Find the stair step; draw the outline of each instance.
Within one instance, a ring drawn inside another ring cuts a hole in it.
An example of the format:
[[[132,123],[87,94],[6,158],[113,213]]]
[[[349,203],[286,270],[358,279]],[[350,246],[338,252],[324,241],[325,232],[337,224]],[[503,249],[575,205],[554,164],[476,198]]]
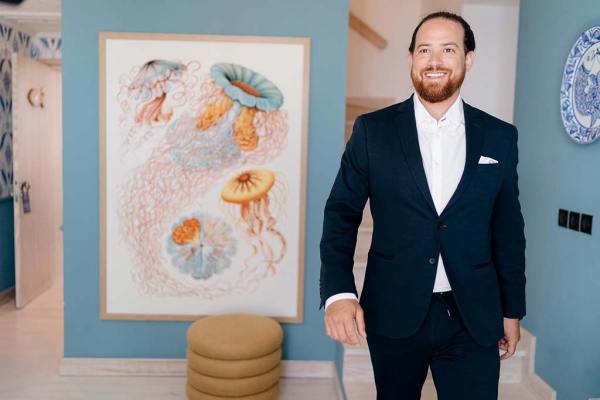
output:
[[[371,243],[372,229],[366,228],[360,228],[357,234],[357,240],[354,257],[355,262],[366,262],[368,253]]]
[[[373,224],[372,217],[370,213],[370,207],[368,201],[364,209],[362,221],[357,233],[357,242],[355,250],[354,258],[355,262],[362,262],[366,263],[367,259],[368,251],[370,247],[371,243],[373,228]]]
[[[359,263],[355,262],[353,272],[355,281],[355,285],[357,289],[359,295],[359,297],[362,292],[363,286],[364,286],[364,282],[366,270],[366,262],[361,262]]]
[[[499,386],[499,393],[498,400],[537,400],[539,399],[530,389],[525,383],[503,383],[501,382]],[[344,384],[347,400],[364,400],[376,398],[376,391],[374,383],[358,382]],[[421,400],[437,400],[437,396],[434,385],[432,381],[426,381],[423,387],[421,395]]]

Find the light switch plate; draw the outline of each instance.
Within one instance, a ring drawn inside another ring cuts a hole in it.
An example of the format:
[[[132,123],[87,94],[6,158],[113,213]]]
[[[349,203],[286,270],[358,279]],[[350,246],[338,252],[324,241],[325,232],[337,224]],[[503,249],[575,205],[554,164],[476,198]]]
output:
[[[580,213],[575,212],[571,211],[569,214],[569,229],[579,231],[580,227]]]
[[[581,216],[580,231],[591,235],[592,233],[592,229],[593,215],[583,214]]]
[[[558,225],[566,228],[568,225],[568,211],[564,209],[559,209],[558,220]]]

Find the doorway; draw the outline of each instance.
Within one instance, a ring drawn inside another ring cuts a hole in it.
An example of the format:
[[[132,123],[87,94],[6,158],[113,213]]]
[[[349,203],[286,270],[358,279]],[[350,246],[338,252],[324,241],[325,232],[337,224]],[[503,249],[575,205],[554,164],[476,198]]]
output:
[[[12,57],[13,184],[14,247],[15,255],[15,303],[17,308],[22,308],[62,279],[62,194],[61,76],[60,65],[46,63],[15,53]]]

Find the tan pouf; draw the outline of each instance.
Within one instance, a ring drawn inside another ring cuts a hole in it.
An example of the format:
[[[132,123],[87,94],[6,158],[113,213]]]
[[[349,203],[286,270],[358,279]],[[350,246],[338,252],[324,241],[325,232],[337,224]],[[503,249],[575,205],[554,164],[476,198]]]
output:
[[[238,397],[251,395],[263,392],[279,382],[281,366],[279,365],[266,373],[250,377],[233,379],[231,378],[218,378],[202,375],[189,368],[187,370],[187,383],[197,390],[204,393],[219,396]]]
[[[188,384],[186,387],[186,391],[188,400],[276,400],[279,392],[278,387],[278,383],[265,391],[255,394],[246,396],[236,397],[230,397],[216,396],[199,391],[194,388]]]
[[[202,318],[193,323],[187,331],[188,347],[199,355],[210,358],[222,360],[241,360],[258,358],[269,354],[281,347],[283,339],[283,330],[277,321],[267,317],[249,314],[225,314]]]
[[[268,372],[279,364],[281,360],[282,351],[281,347],[273,352],[262,357],[245,360],[220,360],[202,356],[189,349],[187,350],[188,367],[203,375],[221,378],[240,378],[258,375]]]

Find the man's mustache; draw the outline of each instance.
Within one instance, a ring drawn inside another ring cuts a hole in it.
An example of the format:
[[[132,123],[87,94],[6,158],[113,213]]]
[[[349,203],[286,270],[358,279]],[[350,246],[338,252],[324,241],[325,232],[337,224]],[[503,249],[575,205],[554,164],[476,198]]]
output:
[[[427,68],[429,69],[422,70],[421,73],[427,73],[434,72],[432,73],[439,72],[445,72],[449,74],[452,72],[451,70],[443,68]]]

